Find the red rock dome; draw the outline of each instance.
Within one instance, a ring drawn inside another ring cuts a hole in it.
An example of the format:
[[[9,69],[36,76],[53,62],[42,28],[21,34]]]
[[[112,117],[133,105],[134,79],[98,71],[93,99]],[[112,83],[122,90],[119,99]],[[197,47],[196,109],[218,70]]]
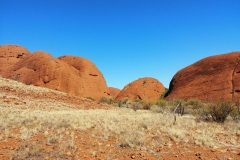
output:
[[[104,78],[102,74],[93,63],[89,60],[85,58],[69,56],[60,57],[59,59],[52,57],[49,53],[41,51],[37,51],[32,54],[26,49],[22,47],[14,45],[5,45],[0,47],[0,75],[5,78],[9,78],[30,85],[30,84],[44,87],[65,92],[71,95],[75,95],[85,97],[91,97],[97,100],[101,97],[108,97],[110,94]]]
[[[121,91],[115,99],[116,101],[121,100],[126,100],[124,99],[133,100],[138,100],[136,99],[145,100],[155,100],[159,99],[161,95],[165,90],[164,86],[156,79],[152,78],[141,78],[132,82],[126,86]]]
[[[110,95],[107,85],[102,73],[100,71],[95,65],[94,63],[89,60],[85,58],[72,56],[63,56],[58,58],[60,59],[60,60],[68,64],[73,67],[78,71],[78,74],[81,78],[82,92],[83,95],[93,97],[91,98],[99,99],[102,97],[109,97]]]
[[[221,99],[230,101],[236,99],[240,99],[240,64],[239,66],[240,58],[240,52],[232,52],[232,53],[217,55],[205,58],[177,72],[172,79],[170,84],[169,91],[167,95],[166,99],[170,100],[171,99],[184,99],[197,98],[201,100],[212,101],[217,101]]]

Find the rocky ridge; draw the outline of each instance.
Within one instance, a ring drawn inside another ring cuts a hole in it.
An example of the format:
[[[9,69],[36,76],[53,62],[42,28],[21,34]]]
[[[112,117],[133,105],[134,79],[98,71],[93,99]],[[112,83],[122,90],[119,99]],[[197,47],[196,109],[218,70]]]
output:
[[[20,46],[14,45],[4,45],[0,47],[0,75],[5,78],[9,78],[23,83],[25,84],[39,86],[65,92],[71,95],[85,97],[91,97],[95,99],[100,99],[100,97],[106,97],[110,96],[110,94],[104,78],[102,74],[94,64],[89,60],[85,58],[80,57],[66,56],[58,58],[59,59],[52,57],[49,53],[42,51],[38,51],[31,54],[28,50]]]

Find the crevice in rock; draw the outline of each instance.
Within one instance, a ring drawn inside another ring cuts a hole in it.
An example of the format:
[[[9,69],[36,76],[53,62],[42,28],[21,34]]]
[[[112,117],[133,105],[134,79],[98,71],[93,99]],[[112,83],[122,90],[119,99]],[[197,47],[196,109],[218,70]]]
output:
[[[23,52],[22,54],[20,53],[16,55],[18,56],[15,58],[22,58],[24,54]]]
[[[51,81],[43,81],[45,85],[46,84],[50,82]]]
[[[137,99],[142,100],[142,98],[138,95],[136,96],[139,98]]]
[[[236,69],[240,62],[240,58],[239,56],[236,64],[233,70],[231,79],[232,85],[232,100],[234,100],[234,92],[235,94],[234,89],[235,91],[234,83],[234,79],[233,81],[235,70],[236,72]],[[238,72],[239,72],[239,71],[238,70]],[[236,89],[236,91],[237,91],[237,90]]]
[[[91,76],[99,76],[96,74],[88,74]]]

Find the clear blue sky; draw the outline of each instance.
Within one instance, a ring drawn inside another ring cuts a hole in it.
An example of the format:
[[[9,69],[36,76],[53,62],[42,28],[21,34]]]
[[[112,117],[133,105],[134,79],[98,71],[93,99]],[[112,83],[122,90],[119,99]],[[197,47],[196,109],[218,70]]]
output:
[[[94,62],[103,74],[107,82],[108,86],[116,87],[120,89],[132,81],[142,77],[154,77],[164,84],[167,89],[172,78],[177,71],[207,56],[235,51],[240,51],[240,0],[83,0],[0,0],[0,45],[5,44],[16,44],[24,46],[32,52],[39,50],[43,50],[57,57],[68,54],[87,58]]]

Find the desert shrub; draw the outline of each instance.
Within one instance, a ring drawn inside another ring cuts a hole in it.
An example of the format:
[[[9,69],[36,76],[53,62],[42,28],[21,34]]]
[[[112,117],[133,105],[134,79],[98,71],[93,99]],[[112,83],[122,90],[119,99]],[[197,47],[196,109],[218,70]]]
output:
[[[208,109],[204,108],[200,108],[198,109],[193,109],[191,114],[196,117],[196,121],[198,122],[203,121],[211,121],[212,119],[211,115],[209,113]]]
[[[143,105],[141,103],[137,102],[132,102],[131,107],[134,111],[137,111],[139,109],[143,109]]]
[[[117,103],[118,103],[118,107],[122,107],[123,103],[120,99]]]
[[[240,118],[240,107],[237,103],[237,105],[234,105],[232,112],[230,113],[230,117],[231,116],[233,120],[239,120]]]
[[[114,100],[112,98],[102,97],[101,97],[99,101],[99,103],[113,104]]]
[[[151,105],[150,108],[151,111],[157,113],[163,113],[166,108],[168,105],[168,101],[161,99],[159,100],[154,104],[156,105]]]
[[[156,104],[154,103],[156,102],[152,101],[143,100],[139,102],[142,104],[144,110],[150,110],[150,107]]]
[[[196,114],[201,110],[197,110],[203,108],[204,106],[204,104],[201,100],[197,99],[190,99],[184,102],[185,112],[184,110],[185,114],[197,115]]]
[[[164,107],[168,106],[168,101],[161,99],[162,100],[158,100],[156,103],[156,105],[160,107]]]
[[[150,110],[155,113],[163,113],[164,109],[161,107],[157,105],[154,105],[150,107]]]
[[[124,99],[123,104],[126,104],[128,101],[128,99]]]
[[[85,97],[83,98],[89,99],[93,101],[95,101],[95,99],[91,97]]]
[[[114,103],[114,99],[113,98],[109,98],[109,103],[107,104],[113,104]]]
[[[229,114],[233,111],[234,106],[233,104],[229,102],[226,102],[222,101],[224,102],[219,102],[215,104],[210,104],[209,109],[209,113],[211,114],[212,120],[216,122],[220,122],[223,123],[226,119]]]
[[[197,110],[195,111],[199,112],[195,114],[197,115],[197,120],[212,121],[220,123],[223,123],[230,114],[233,111],[234,107],[233,103],[224,101],[219,101],[221,102],[213,103],[209,103],[202,107],[204,108],[195,109]]]
[[[202,108],[203,106],[203,104],[201,100],[197,99],[188,99],[190,100],[186,100],[188,101],[184,104],[190,108],[195,109]]]
[[[101,97],[99,101],[99,103],[108,103],[108,98],[106,97]]]

